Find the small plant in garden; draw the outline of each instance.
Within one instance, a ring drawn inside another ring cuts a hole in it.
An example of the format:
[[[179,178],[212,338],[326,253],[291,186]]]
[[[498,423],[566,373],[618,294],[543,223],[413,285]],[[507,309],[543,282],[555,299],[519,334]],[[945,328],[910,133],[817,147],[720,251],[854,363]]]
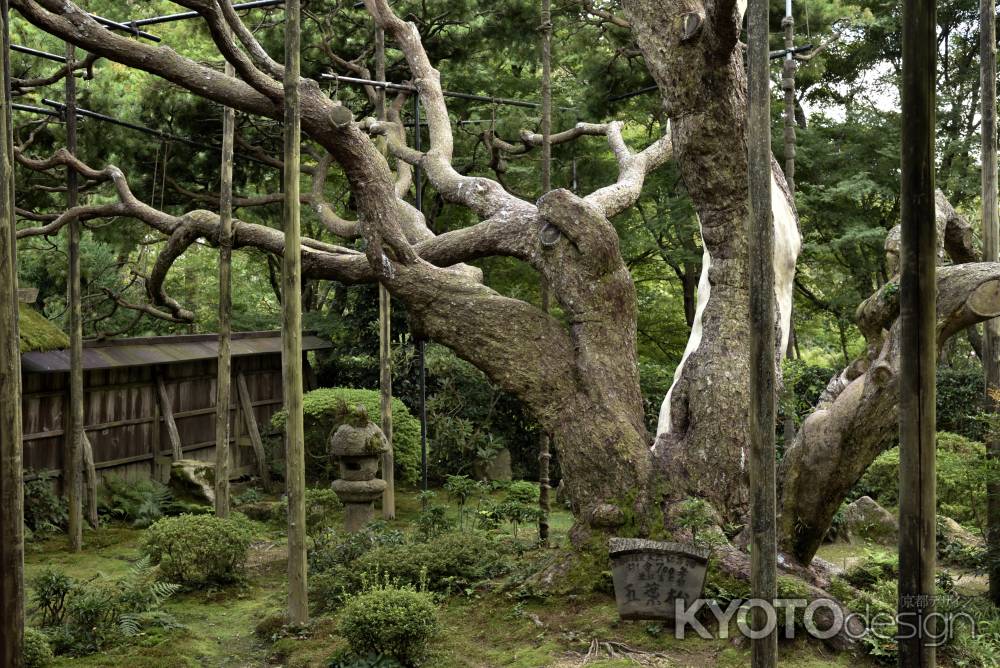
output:
[[[159,567],[162,578],[188,586],[230,583],[244,576],[245,564],[253,537],[252,524],[239,513],[224,519],[211,515],[183,515],[158,521],[147,530],[141,550]]]
[[[340,617],[339,630],[347,641],[353,653],[358,656],[382,655],[391,657],[406,666],[418,666],[427,658],[429,642],[439,630],[436,607],[430,594],[407,585],[401,585],[388,578],[380,579],[360,593],[347,599]]]
[[[451,527],[451,522],[447,516],[447,506],[436,504],[432,504],[426,506],[420,511],[416,520],[417,530],[422,540],[427,541],[440,535]]]
[[[483,488],[478,482],[471,479],[465,475],[449,475],[446,480],[444,487],[448,494],[450,499],[457,502],[459,506],[459,529],[463,528],[464,524],[464,518],[468,502],[472,497],[483,494]]]
[[[698,532],[714,525],[711,508],[704,499],[692,497],[684,500],[679,504],[676,520],[678,526],[690,530],[693,543],[700,545]]]
[[[33,591],[32,600],[34,611],[57,653],[83,655],[105,650],[139,634],[145,627],[157,626],[177,627],[176,621],[159,611],[163,603],[179,589],[178,585],[155,580],[152,567],[148,558],[143,558],[133,566],[125,577],[111,581],[98,577],[83,581],[75,579],[52,569],[45,570],[31,582]]]
[[[24,511],[24,523],[33,533],[59,532],[63,529],[68,521],[68,512],[66,503],[64,499],[55,494],[53,487],[54,474],[37,474],[37,477],[25,481],[23,487]],[[26,471],[26,476],[31,478],[33,471]]]
[[[529,505],[525,503],[511,501],[507,501],[499,506],[497,510],[501,517],[512,524],[513,532],[513,536],[516,540],[518,536],[518,529],[520,525],[538,520],[541,515],[541,509],[536,505]]]
[[[141,480],[130,482],[114,476],[108,476],[103,483],[99,497],[99,511],[104,515],[113,519],[131,522],[136,528],[146,528],[172,511],[173,495],[167,486],[152,480]]]

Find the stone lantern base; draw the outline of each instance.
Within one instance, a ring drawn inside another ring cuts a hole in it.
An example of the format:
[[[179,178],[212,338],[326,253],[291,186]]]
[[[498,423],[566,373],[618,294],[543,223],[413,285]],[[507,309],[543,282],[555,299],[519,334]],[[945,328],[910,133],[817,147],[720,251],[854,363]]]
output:
[[[374,519],[374,501],[381,497],[386,485],[384,480],[375,478],[370,480],[354,481],[339,479],[333,481],[332,488],[345,506],[345,530],[350,533],[360,532],[366,525]]]

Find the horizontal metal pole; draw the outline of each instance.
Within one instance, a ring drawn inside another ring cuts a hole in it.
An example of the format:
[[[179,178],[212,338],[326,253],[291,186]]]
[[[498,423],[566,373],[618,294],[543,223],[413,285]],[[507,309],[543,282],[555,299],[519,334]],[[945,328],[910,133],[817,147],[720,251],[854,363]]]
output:
[[[173,22],[197,18],[201,15],[194,11],[184,12],[129,21],[126,25],[139,27]],[[254,0],[249,2],[234,4],[232,9],[239,10],[245,10],[275,6],[284,4],[285,0]]]
[[[20,103],[12,103],[12,108],[15,110],[56,117],[60,116],[59,112],[53,110]]]
[[[183,143],[193,147],[215,151],[221,151],[221,146],[215,146],[164,132],[138,124],[126,121],[86,109],[77,107],[76,112],[78,116],[86,117],[116,125],[161,138],[165,140]],[[43,109],[26,105],[13,105],[14,109],[54,116],[60,116],[67,109],[66,104],[43,97],[42,103],[58,110],[58,112]],[[274,167],[266,162],[255,157],[237,152],[234,156],[271,167]]]
[[[488,103],[503,106],[511,106],[529,108],[539,108],[542,104],[535,102],[510,98],[495,97],[452,91],[442,90],[444,97]],[[321,78],[353,85],[371,86],[376,88],[414,93],[418,90],[412,85],[373,80],[327,73],[321,75]],[[568,111],[577,111],[573,107],[557,107],[561,110]]]
[[[10,50],[29,55],[62,63],[66,63],[66,58],[63,56],[27,47],[17,44],[10,44]]]
[[[136,36],[155,42],[160,42],[161,38],[155,35],[142,31],[130,24],[117,22],[94,14],[89,14],[89,16],[102,25],[110,29],[128,32]]]

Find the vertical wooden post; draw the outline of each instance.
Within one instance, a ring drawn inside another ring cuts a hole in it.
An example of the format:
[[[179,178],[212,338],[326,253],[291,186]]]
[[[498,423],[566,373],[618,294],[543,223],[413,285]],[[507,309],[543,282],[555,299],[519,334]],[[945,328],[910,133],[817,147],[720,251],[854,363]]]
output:
[[[379,347],[381,428],[387,439],[388,447],[382,457],[382,475],[387,484],[382,497],[382,506],[383,518],[387,520],[395,519],[394,458],[392,408],[391,343],[391,297],[385,286],[379,282]],[[385,81],[385,63],[384,28],[375,27],[375,50],[376,80]],[[382,121],[386,119],[385,105],[386,93],[385,88],[377,88],[376,93],[378,100],[376,112],[378,120]]]
[[[286,450],[286,489],[288,500],[288,616],[292,624],[301,625],[308,622],[305,509],[304,503],[305,481],[301,330],[300,151],[300,102],[299,98],[301,33],[300,0],[288,0],[285,4],[284,143],[283,191],[284,195],[284,243],[282,285],[282,344],[284,400],[287,417],[285,438]]]
[[[86,515],[88,523],[95,529],[99,527],[99,521],[97,491],[97,476],[92,444],[84,429],[82,436],[82,463],[85,480],[87,504],[87,510]]]
[[[82,444],[84,433],[84,404],[83,389],[80,236],[80,221],[74,221],[69,224],[68,255],[68,302],[70,319],[69,431],[66,437],[67,454],[64,459],[63,482],[68,502],[68,529],[70,548],[76,552],[82,550]],[[66,66],[70,71],[65,79],[65,119],[67,151],[76,156],[77,144],[76,88],[72,69],[75,59],[76,47],[70,44],[66,44]],[[75,207],[78,202],[78,175],[73,167],[67,167],[67,209]]]
[[[748,10],[749,100],[747,134],[750,225],[748,238],[750,305],[750,444],[749,468],[751,515],[751,580],[753,597],[770,605],[776,597],[776,573],[775,406],[775,315],[773,249],[774,238],[771,196],[770,85],[768,36],[769,8],[767,0],[750,0]],[[777,634],[773,631],[752,641],[752,667],[769,668],[776,665]],[[766,624],[766,611],[760,607],[753,607],[753,628],[760,631]]]
[[[541,33],[541,55],[542,67],[541,90],[541,125],[542,143],[541,188],[543,196],[551,190],[551,51],[552,32],[551,0],[542,0],[540,29]],[[542,429],[539,438],[539,499],[540,511],[538,523],[539,540],[541,544],[547,545],[549,540],[550,484],[550,439],[548,434]],[[542,274],[540,278],[540,298],[542,311],[548,314],[550,297],[547,278]]]
[[[426,406],[426,363],[425,352],[426,342],[422,335],[417,344],[419,375],[421,441],[421,490],[428,491],[427,421]],[[414,147],[417,151],[421,150],[422,140],[420,116],[420,101],[419,94],[414,94],[413,103],[414,127]],[[414,200],[416,209],[422,213],[422,169],[418,163],[414,168],[413,174],[414,184]]]
[[[981,142],[982,177],[982,213],[983,261],[996,263],[1000,257],[1000,223],[998,219],[998,205],[996,83],[997,71],[996,58],[995,0],[980,0],[980,52],[982,137]],[[995,557],[1000,556],[1000,482],[991,475],[987,485],[987,538],[990,554],[994,556],[989,567],[989,596],[995,605],[1000,605],[1000,561]],[[1000,319],[993,319],[984,324],[983,355],[986,393],[985,400],[987,412],[1000,413],[1000,403],[990,394],[1000,391]],[[991,433],[988,437],[988,457],[995,462],[1000,458],[1000,437]]]
[[[217,379],[215,434],[216,438],[215,509],[217,517],[227,517],[229,513],[230,413],[232,376],[231,353],[231,330],[232,292],[231,277],[233,197],[233,157],[235,126],[235,110],[227,105],[223,112],[222,156],[220,174],[221,187],[220,192],[219,269]],[[234,66],[227,61],[224,68],[227,76],[234,76]]]
[[[922,632],[906,634],[898,640],[900,666],[908,668],[935,666],[935,648],[929,645],[924,630],[932,632],[934,603],[936,504],[935,491],[936,265],[935,182],[935,82],[936,50],[927,46],[935,43],[936,0],[904,0],[902,38],[902,107],[900,306],[900,400],[899,565],[898,608],[901,630],[904,624],[912,624]]]
[[[0,616],[0,666],[23,668],[24,591],[23,538],[23,483],[21,429],[21,383],[18,317],[12,128],[10,91],[9,38],[9,13],[7,0],[0,0],[0,18],[2,22],[2,62],[0,86],[3,96],[0,112],[0,131],[4,132],[0,146],[0,345],[2,349],[0,356],[0,602],[3,612]]]

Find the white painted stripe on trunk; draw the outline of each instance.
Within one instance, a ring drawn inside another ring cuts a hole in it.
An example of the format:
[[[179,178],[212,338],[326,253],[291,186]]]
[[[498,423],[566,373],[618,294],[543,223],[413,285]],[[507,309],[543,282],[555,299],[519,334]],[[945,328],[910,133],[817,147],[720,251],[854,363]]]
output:
[[[801,244],[801,238],[792,209],[772,171],[772,215],[774,227],[774,253],[775,295],[781,334],[780,356],[784,357],[790,334],[795,267]],[[675,371],[674,380],[661,406],[657,428],[657,435],[672,432],[671,409],[672,393],[680,379],[687,359],[700,345],[703,334],[702,318],[711,294],[711,285],[708,277],[712,259],[701,237],[704,249],[703,264],[697,292],[697,306],[691,333],[681,361]]]
[[[710,297],[711,289],[709,278],[709,272],[711,265],[711,256],[702,236],[703,254],[703,264],[697,291],[696,311],[690,336],[681,360],[675,371],[674,380],[666,395],[660,410],[656,434],[668,433],[672,430],[671,417],[671,401],[673,389],[680,380],[686,359],[700,346],[702,335],[702,318]]]

